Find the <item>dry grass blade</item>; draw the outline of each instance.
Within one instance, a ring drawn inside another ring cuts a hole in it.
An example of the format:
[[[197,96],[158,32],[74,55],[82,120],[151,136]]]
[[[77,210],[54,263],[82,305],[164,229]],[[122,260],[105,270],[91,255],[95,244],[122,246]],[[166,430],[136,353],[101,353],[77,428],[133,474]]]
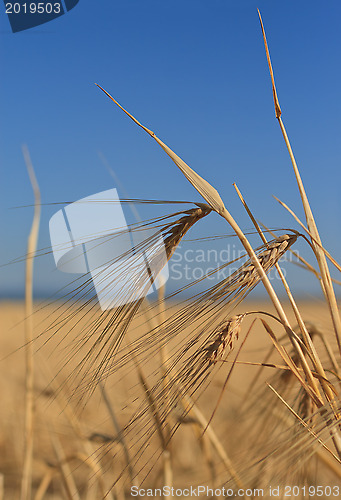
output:
[[[50,467],[46,472],[42,479],[38,488],[35,495],[34,500],[43,500],[44,496],[48,489],[53,478],[55,471]]]
[[[274,77],[271,61],[270,54],[268,48],[265,32],[261,16],[259,9],[257,9],[261,25],[261,26],[266,53],[269,68],[272,86],[272,87],[275,109],[276,118],[278,119],[280,118],[282,113],[281,110],[277,94]]]
[[[111,402],[104,385],[100,381],[99,386],[102,393],[105,404],[107,408],[117,434],[117,438],[123,448],[131,484],[133,485],[137,485],[136,475],[135,475],[130,455],[129,449],[124,437],[121,426],[120,426]]]
[[[281,111],[279,105],[274,79],[272,66],[264,28],[259,10],[258,10],[263,36],[268,63],[271,77],[276,115],[290,156],[303,205],[309,231],[313,237],[312,244],[315,250],[316,257],[318,262],[324,287],[323,287],[329,307],[334,326],[335,334],[338,344],[340,355],[341,353],[341,320],[336,299],[330,274],[325,255],[321,247],[322,246],[320,237],[307,196],[304,187],[295,158],[283,123],[281,117]]]
[[[279,104],[274,79],[272,66],[263,23],[261,17],[259,10],[258,11],[259,17],[261,25],[266,53],[270,72],[274,98],[274,102],[276,111],[276,117],[278,121],[290,156],[299,190],[309,231],[312,237],[311,241],[319,266],[323,285],[322,288],[328,304],[333,323],[335,336],[338,344],[339,352],[341,355],[341,320],[331,278],[324,251],[322,249],[322,244],[309,202],[305,190],[286,130],[281,118],[281,112]],[[340,437],[333,431],[333,438],[335,446],[338,451],[339,456],[341,456]],[[333,397],[329,394],[329,390],[324,385],[324,390],[328,399],[332,401]],[[337,420],[337,413],[335,417]]]
[[[290,252],[297,258],[297,259],[296,263],[295,260],[293,263],[297,266],[310,272],[315,275],[315,276],[320,282],[321,284],[321,275],[319,271],[318,271],[309,263],[301,256],[295,251]],[[334,278],[332,278],[332,282],[337,285],[341,286],[341,281]]]
[[[273,433],[273,435],[268,435],[268,441],[264,447],[264,440],[259,444],[261,445],[254,463],[247,472],[249,481],[256,481],[257,485],[261,479],[264,472],[268,470],[267,484],[273,483],[285,485],[298,483],[292,481],[299,478],[299,474],[306,464],[306,471],[300,479],[301,484],[314,484],[316,479],[314,474],[311,460],[316,457],[320,458],[321,452],[325,453],[324,457],[330,457],[331,461],[335,465],[339,466],[339,458],[330,453],[330,451],[325,450],[323,445],[327,445],[330,441],[337,424],[333,418],[333,411],[328,404],[320,408],[314,415],[314,427],[311,433],[294,414],[288,412],[277,415],[284,426],[280,426],[280,433]],[[333,466],[329,468],[334,474],[335,468]]]
[[[269,335],[275,346],[282,358],[290,368],[292,372],[298,379],[303,387],[309,394],[317,406],[319,408],[323,406],[323,402],[319,393],[315,393],[311,387],[306,382],[301,376],[297,367],[286,351],[284,347],[280,345],[273,331],[267,322],[263,318],[261,320],[265,329]]]
[[[23,145],[23,153],[34,195],[34,212],[31,230],[28,239],[26,265],[25,290],[25,311],[26,315],[25,328],[26,356],[26,397],[25,420],[25,439],[24,462],[21,489],[21,500],[31,500],[31,494],[32,471],[33,449],[34,405],[34,395],[33,391],[34,381],[33,335],[33,265],[37,244],[39,230],[41,207],[41,201],[40,192],[29,153],[28,148]]]
[[[320,273],[296,251],[290,249],[289,252],[293,254],[297,258],[298,262],[294,262],[294,264],[314,274],[316,278],[320,281],[322,288],[323,285]],[[270,234],[275,237],[275,233],[269,229],[266,225],[260,222],[259,224]],[[338,285],[341,285],[341,281],[340,281],[332,277],[332,282]],[[333,264],[339,269],[340,267],[338,263],[335,264],[336,261],[330,256],[333,260],[330,259]],[[308,231],[298,218],[297,218],[301,226],[309,233]],[[328,259],[330,254],[325,250]],[[286,208],[285,204],[281,205]],[[295,217],[294,212],[292,215]],[[277,198],[277,201],[281,202]]]
[[[207,181],[200,176],[192,169],[177,155],[150,130],[144,126],[117,102],[108,92],[103,89],[100,85],[96,84],[106,95],[140,127],[150,135],[162,148],[184,174],[189,181],[215,211],[220,213],[225,209],[224,204],[217,190],[210,185]]]
[[[163,449],[162,459],[163,457],[163,483],[165,486],[172,487],[173,485],[172,449],[168,444],[167,449]],[[161,374],[163,386],[165,390],[165,400],[166,414],[169,409],[169,404],[167,390],[168,378],[167,374],[169,353],[166,345],[160,345]],[[165,310],[165,283],[163,283],[159,289],[158,294],[158,308],[159,312],[158,319],[158,327],[164,323],[166,319]],[[169,443],[171,436],[171,430],[169,422],[165,421],[165,431],[167,443]],[[166,498],[164,494],[162,498]]]
[[[50,433],[51,440],[58,462],[58,467],[59,467],[63,483],[69,500],[80,500],[80,496],[78,491],[69,466],[67,462],[63,447],[58,438],[53,428]]]
[[[324,346],[332,367],[336,374],[339,378],[340,380],[340,368],[335,357],[334,351],[333,350],[325,333],[319,330],[314,324],[310,323],[307,326],[308,330],[311,335],[315,334],[319,336]]]
[[[340,265],[332,256],[322,245],[321,243],[317,241],[311,233],[305,226],[297,216],[290,208],[290,207],[275,196],[274,197],[280,204],[284,208],[291,214],[298,223],[307,233],[311,238],[314,243],[323,251],[330,261],[336,268],[337,270],[341,272],[341,267]]]
[[[84,451],[83,455],[86,459],[82,458],[85,464],[93,470],[94,474],[97,479],[100,490],[105,496],[104,472],[99,461],[96,460],[96,450],[92,443],[90,438],[88,438],[83,428],[82,424],[74,410],[70,401],[64,390],[59,390],[62,385],[58,377],[52,379],[50,385],[57,403],[59,407],[59,411],[65,415],[72,429],[74,434],[79,440]],[[50,380],[52,375],[49,368],[43,364],[43,376]],[[112,494],[108,491],[106,498],[109,500],[113,500]]]
[[[322,383],[322,387],[328,399],[331,400],[335,398],[330,386],[323,381],[326,380],[326,375],[322,364],[316,351],[313,343],[301,315],[287,282],[278,262],[274,264],[286,291],[300,329],[304,343],[310,354],[315,368],[321,378]],[[305,359],[302,355],[302,351],[296,339],[291,336],[289,337],[294,347],[298,360],[301,360],[308,379],[311,383],[316,393],[317,391],[317,386],[313,380],[312,380],[310,371]],[[236,190],[246,210],[257,230],[263,242],[267,245],[267,241],[258,224],[243,197],[236,184],[234,184]],[[306,404],[309,405],[308,400],[306,400]]]
[[[137,370],[139,378],[140,383],[144,390],[148,406],[154,421],[155,425],[160,441],[163,450],[166,450],[168,443],[167,436],[164,435],[164,431],[162,423],[162,419],[160,415],[159,410],[151,389],[149,387],[145,377],[141,369],[137,363]]]
[[[341,464],[341,460],[334,454],[316,434],[313,430],[307,423],[304,419],[299,416],[294,410],[280,395],[270,384],[267,384],[269,388],[273,391],[280,400],[286,407],[297,419],[307,430],[323,447],[327,452],[331,454],[334,459],[340,464]]]
[[[209,423],[200,410],[194,402],[190,397],[182,393],[182,389],[180,392],[180,396],[193,414],[201,426],[202,430],[205,430],[205,434],[209,439],[217,453],[223,462],[226,469],[231,475],[236,484],[240,489],[245,487],[238,475],[238,473],[233,465],[233,464],[226,452],[213,429],[212,424]]]
[[[0,474],[0,500],[4,500],[4,478],[3,474]]]

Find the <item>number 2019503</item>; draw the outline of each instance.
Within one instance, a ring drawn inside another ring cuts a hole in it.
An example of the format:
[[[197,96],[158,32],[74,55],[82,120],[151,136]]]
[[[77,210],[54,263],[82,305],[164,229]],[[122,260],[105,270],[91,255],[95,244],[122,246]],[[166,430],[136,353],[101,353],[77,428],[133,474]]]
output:
[[[50,14],[52,13],[57,14],[61,13],[61,4],[56,2],[47,2],[49,3],[41,2],[29,2],[21,4],[16,2],[17,3],[6,3],[5,7],[6,9],[6,13],[9,14]]]

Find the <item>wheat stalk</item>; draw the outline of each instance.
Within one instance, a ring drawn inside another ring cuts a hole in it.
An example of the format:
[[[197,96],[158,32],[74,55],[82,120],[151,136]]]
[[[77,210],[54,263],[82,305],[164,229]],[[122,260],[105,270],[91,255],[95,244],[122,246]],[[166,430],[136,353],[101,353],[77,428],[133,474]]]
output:
[[[268,278],[265,270],[255,254],[254,250],[243,232],[222,201],[219,194],[207,181],[202,178],[181,159],[152,132],[142,124],[119,104],[111,95],[98,85],[101,90],[141,128],[157,141],[157,143],[161,146],[174,162],[178,166],[185,176],[203,197],[212,208],[214,210],[225,219],[235,232],[250,258],[252,264],[255,268],[275,308],[288,335],[292,335],[292,329],[285,312]],[[320,397],[317,387],[314,382],[308,366],[306,366],[307,376],[318,398]],[[305,356],[301,353],[302,362]]]
[[[33,345],[33,323],[32,319],[33,313],[33,266],[39,231],[41,207],[41,200],[39,188],[27,146],[23,146],[23,153],[34,196],[34,214],[30,233],[28,238],[26,264],[25,291],[25,311],[26,315],[25,328],[26,354],[26,396],[25,419],[25,438],[24,461],[20,496],[21,500],[31,500],[32,476],[33,446],[34,420],[34,368]]]
[[[295,301],[288,284],[280,267],[278,261],[275,265],[277,271],[280,277],[285,289],[302,334],[302,339],[311,357],[315,368],[321,377],[322,387],[327,397],[331,400],[335,397],[329,386],[323,381],[327,378],[322,364],[316,351],[313,343]],[[295,357],[297,357],[297,364],[300,359],[311,386],[314,388],[315,392],[318,392],[317,385],[312,376],[309,368],[304,357],[302,355],[300,346],[294,336],[290,335],[290,339],[295,350]],[[267,244],[266,239],[251,212],[236,184],[234,184],[236,190],[244,206],[263,242]]]
[[[291,146],[288,136],[281,117],[282,112],[280,107],[276,89],[273,71],[265,31],[259,9],[258,11],[266,53],[271,79],[275,108],[276,115],[285,143],[287,147],[294,171],[301,198],[309,231],[312,236],[312,243],[319,266],[323,284],[322,288],[326,298],[329,308],[334,327],[334,330],[340,353],[341,355],[341,320],[329,270],[319,234],[315,221],[305,190],[300,174]]]

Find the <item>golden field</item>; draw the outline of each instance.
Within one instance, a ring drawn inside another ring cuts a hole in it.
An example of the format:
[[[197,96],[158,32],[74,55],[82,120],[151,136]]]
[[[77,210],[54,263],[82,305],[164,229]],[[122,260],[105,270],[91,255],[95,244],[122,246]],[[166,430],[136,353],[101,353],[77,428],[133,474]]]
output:
[[[306,484],[341,485],[340,472],[337,465],[328,465],[328,453],[322,450],[301,468],[298,462],[295,466],[295,474],[291,469],[290,456],[284,455],[281,471],[268,464],[265,469],[256,469],[255,463],[271,448],[272,428],[291,428],[296,421],[285,406],[267,386],[266,382],[282,387],[277,377],[281,369],[263,368],[257,381],[250,386],[260,367],[244,364],[262,362],[272,345],[271,341],[259,319],[255,322],[239,355],[222,396],[222,388],[233,363],[223,363],[210,379],[210,383],[199,397],[199,391],[193,394],[197,407],[208,421],[221,397],[217,410],[210,425],[226,457],[218,453],[213,441],[196,419],[195,413],[189,412],[186,418],[181,420],[176,405],[169,414],[168,426],[178,428],[167,446],[163,446],[155,417],[155,409],[136,372],[141,371],[149,388],[156,385],[161,376],[159,353],[150,349],[147,342],[143,353],[141,346],[129,363],[129,357],[120,359],[121,368],[105,380],[104,392],[98,386],[91,395],[82,399],[87,389],[76,390],[81,380],[77,374],[77,364],[88,349],[77,344],[78,320],[75,316],[60,330],[43,333],[34,343],[35,356],[33,498],[58,499],[71,498],[100,499],[110,490],[108,498],[123,499],[129,497],[133,477],[134,484],[146,488],[159,488],[165,484],[165,475],[174,487],[181,488],[198,485],[222,486],[232,479],[225,460],[230,460],[242,485],[249,487],[262,485],[265,499],[269,495],[268,487],[282,484],[295,485],[303,474]],[[25,384],[25,308],[22,302],[2,302],[0,311],[1,323],[1,405],[0,468],[4,482],[4,498],[10,500],[19,498],[24,446]],[[324,303],[317,299],[299,304],[303,318],[322,329],[332,346],[334,341],[327,308]],[[55,314],[56,306],[37,306],[33,318],[35,337],[46,330]],[[270,303],[245,300],[234,313],[252,311],[273,312]],[[242,325],[241,333],[228,360],[233,360],[237,351],[257,314],[246,317]],[[142,334],[145,317],[142,315],[132,323],[127,339],[131,342]],[[188,333],[185,328],[166,348],[171,358]],[[283,334],[281,327],[268,317],[268,322],[279,337]],[[323,359],[324,354],[321,342],[317,339],[316,346]],[[295,326],[295,321],[289,307],[285,304],[289,319]],[[278,355],[272,355],[271,361],[283,365]],[[127,426],[130,418],[137,410],[139,417]],[[293,442],[299,435],[296,428],[291,430]],[[277,422],[276,413],[270,414],[271,407],[281,414]],[[296,396],[288,395],[289,401],[295,401]],[[66,337],[64,329],[69,327],[70,333]],[[164,403],[155,400],[156,406]],[[270,412],[265,416],[264,407]],[[63,305],[59,312],[63,314]]]

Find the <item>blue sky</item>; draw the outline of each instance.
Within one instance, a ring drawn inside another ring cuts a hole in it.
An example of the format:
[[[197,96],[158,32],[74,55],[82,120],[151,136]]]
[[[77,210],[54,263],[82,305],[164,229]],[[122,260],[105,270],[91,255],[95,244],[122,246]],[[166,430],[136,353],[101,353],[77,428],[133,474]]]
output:
[[[273,193],[286,202],[303,218],[302,210],[290,162],[274,113],[271,88],[256,7],[260,7],[267,33],[284,120],[325,245],[340,261],[340,171],[341,149],[340,133],[341,33],[340,27],[341,5],[339,1],[292,1],[164,0],[103,0],[99,2],[80,0],[78,5],[66,15],[39,27],[12,34],[4,6],[0,4],[1,116],[0,154],[1,168],[1,241],[0,296],[21,296],[24,288],[24,268],[22,264],[3,266],[12,259],[24,255],[33,208],[15,208],[32,204],[32,194],[21,150],[23,142],[28,145],[42,194],[43,206],[39,248],[49,246],[48,221],[56,210],[55,202],[72,201],[117,186],[99,158],[101,151],[132,198],[201,200],[199,196],[160,148],[119,110],[93,84],[98,82],[143,123],[151,129],[200,174],[217,187],[228,208],[244,229],[251,227],[231,184],[236,182],[258,218],[271,227],[297,227],[291,218],[272,198]],[[36,294],[49,293],[63,282],[50,255],[36,263]],[[314,293],[319,290],[308,275],[295,270],[290,272],[296,291]],[[217,215],[204,227],[210,235],[229,231]],[[309,258],[309,254],[302,245],[298,248]]]

